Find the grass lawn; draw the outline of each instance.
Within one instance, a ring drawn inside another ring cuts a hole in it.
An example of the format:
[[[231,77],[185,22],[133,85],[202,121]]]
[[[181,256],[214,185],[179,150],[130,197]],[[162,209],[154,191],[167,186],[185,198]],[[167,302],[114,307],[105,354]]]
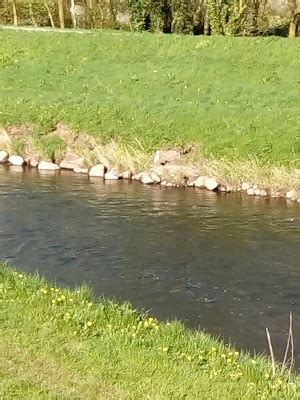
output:
[[[261,38],[200,37],[126,33],[106,31],[80,35],[43,32],[17,32],[0,30],[0,126],[6,127],[17,123],[32,123],[41,134],[50,130],[59,122],[66,123],[79,132],[86,132],[106,142],[112,137],[121,143],[130,143],[137,137],[148,152],[164,146],[178,146],[194,143],[199,143],[203,155],[231,161],[258,158],[259,162],[290,166],[295,166],[300,159],[299,126],[300,87],[299,74],[300,66],[299,41],[273,37]]]
[[[178,322],[162,322],[133,310],[129,304],[118,304],[112,301],[93,299],[86,288],[70,291],[50,284],[39,278],[26,275],[2,264],[0,268],[0,350],[1,354],[0,373],[1,380],[0,399],[181,399],[229,400],[252,399],[299,399],[300,382],[298,377],[281,373],[278,364],[276,374],[272,375],[271,365],[266,359],[259,356],[252,358],[246,354],[240,354],[233,349],[213,339],[205,333],[187,330]]]

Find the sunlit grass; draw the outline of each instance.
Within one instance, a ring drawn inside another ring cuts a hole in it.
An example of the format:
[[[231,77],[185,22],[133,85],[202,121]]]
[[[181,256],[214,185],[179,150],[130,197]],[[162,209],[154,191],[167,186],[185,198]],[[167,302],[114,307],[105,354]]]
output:
[[[205,333],[187,330],[180,322],[160,322],[155,317],[136,311],[127,303],[122,304],[106,299],[94,299],[87,287],[71,290],[63,289],[37,277],[32,277],[1,264],[0,276],[1,302],[1,350],[3,361],[0,366],[2,385],[0,396],[4,398],[58,398],[107,399],[111,398],[130,399],[252,399],[256,398],[275,399],[296,399],[299,388],[299,378],[281,372],[279,364],[273,376],[270,362],[261,356],[251,357],[215,340]]]
[[[6,127],[13,124],[30,123],[39,134],[51,131],[59,121],[70,125],[75,131],[89,134],[106,144],[112,139],[120,145],[135,145],[137,138],[148,154],[161,147],[180,147],[195,143],[200,146],[202,156],[230,161],[243,160],[258,160],[260,165],[271,163],[296,168],[299,163],[299,78],[300,60],[297,56],[299,44],[297,40],[288,40],[281,38],[256,38],[200,37],[102,32],[85,35],[60,34],[54,33],[12,32],[0,31],[1,48],[0,53],[0,126]]]

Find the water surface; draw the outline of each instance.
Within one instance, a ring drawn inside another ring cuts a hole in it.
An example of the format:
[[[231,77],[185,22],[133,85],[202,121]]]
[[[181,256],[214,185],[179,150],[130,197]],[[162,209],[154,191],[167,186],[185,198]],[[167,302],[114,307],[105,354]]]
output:
[[[72,287],[88,281],[96,294],[127,300],[161,318],[179,318],[189,326],[202,328],[215,335],[219,335],[241,347],[257,351],[266,350],[265,328],[269,327],[278,357],[282,355],[287,332],[289,311],[293,310],[297,352],[300,353],[300,228],[300,206],[295,204],[286,205],[284,201],[260,199],[237,195],[220,195],[191,188],[179,189],[144,186],[138,183],[118,182],[104,182],[65,172],[59,174],[47,173],[2,166],[0,170],[0,257],[30,272],[37,270],[47,278]]]

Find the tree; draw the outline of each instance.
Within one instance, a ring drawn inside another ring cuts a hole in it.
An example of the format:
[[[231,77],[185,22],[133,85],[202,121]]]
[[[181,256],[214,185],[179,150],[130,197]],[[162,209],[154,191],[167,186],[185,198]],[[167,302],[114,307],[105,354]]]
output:
[[[18,17],[17,13],[16,0],[12,0],[12,4],[13,16],[13,25],[17,26],[18,24]]]
[[[294,10],[292,14],[292,18],[289,25],[289,37],[294,37],[298,36],[298,29],[300,14],[300,0],[295,0],[295,6]]]
[[[63,29],[65,28],[64,13],[64,11],[63,0],[58,0],[58,9],[60,25],[60,28]]]
[[[47,11],[51,26],[53,28],[55,27],[53,17],[49,6],[47,2],[47,0],[43,0],[44,2],[45,7]]]

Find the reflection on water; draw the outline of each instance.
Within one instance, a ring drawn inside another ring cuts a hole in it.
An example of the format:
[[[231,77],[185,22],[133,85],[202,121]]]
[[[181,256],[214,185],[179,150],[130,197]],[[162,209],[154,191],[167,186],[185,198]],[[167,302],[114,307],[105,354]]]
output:
[[[299,236],[300,207],[294,204],[286,205],[284,201],[251,198],[237,195],[223,195],[192,189],[178,189],[144,186],[138,183],[120,182],[103,182],[97,179],[89,181],[86,177],[65,172],[60,174],[46,173],[40,174],[35,170],[19,171],[0,167],[0,252],[2,258],[29,271],[37,270],[45,276],[62,284],[74,286],[84,282],[90,282],[96,294],[131,300],[135,306],[147,309],[162,318],[176,317],[183,320],[190,326],[199,326],[214,334],[220,335],[242,347],[259,351],[266,349],[265,328],[269,327],[279,358],[283,352],[283,343],[286,338],[289,310],[293,310],[296,342],[300,348],[300,273]]]

